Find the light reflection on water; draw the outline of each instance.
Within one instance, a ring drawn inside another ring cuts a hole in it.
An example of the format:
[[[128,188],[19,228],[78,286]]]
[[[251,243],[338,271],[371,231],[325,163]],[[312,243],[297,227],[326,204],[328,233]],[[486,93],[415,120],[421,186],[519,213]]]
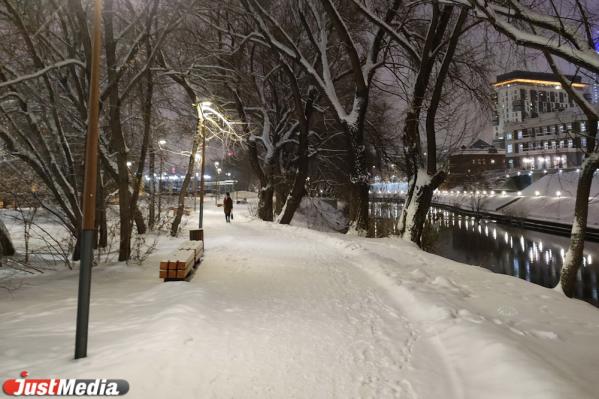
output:
[[[465,263],[484,267],[494,272],[511,275],[547,287],[554,287],[557,283],[569,241],[567,237],[537,232],[512,226],[498,224],[488,220],[481,220],[442,209],[432,208],[428,216],[429,229],[427,235],[432,242],[429,251],[444,257]],[[577,276],[576,297],[599,306],[598,278],[599,266],[595,262],[599,253],[599,243],[587,242],[582,265]],[[397,234],[397,222],[402,204],[371,203],[370,212],[372,233],[379,237]]]

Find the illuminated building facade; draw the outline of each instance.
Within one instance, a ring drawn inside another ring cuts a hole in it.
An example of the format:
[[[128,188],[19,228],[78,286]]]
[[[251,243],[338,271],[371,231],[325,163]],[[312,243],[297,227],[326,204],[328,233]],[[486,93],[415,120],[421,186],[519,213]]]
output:
[[[550,169],[573,168],[580,166],[584,158],[584,153],[582,149],[586,147],[587,120],[584,114],[575,106],[569,110],[542,114],[534,118],[530,118],[520,122],[510,122],[505,125],[505,143],[506,164],[509,169],[546,170]]]
[[[559,112],[575,106],[573,102],[552,73],[521,71],[512,71],[512,72],[497,76],[497,82],[493,84],[495,91],[495,113],[493,118],[494,134],[494,146],[505,148],[506,125],[510,123],[517,123],[536,118],[542,114]],[[568,77],[573,83],[575,89],[583,91],[587,85],[581,83],[580,77]]]

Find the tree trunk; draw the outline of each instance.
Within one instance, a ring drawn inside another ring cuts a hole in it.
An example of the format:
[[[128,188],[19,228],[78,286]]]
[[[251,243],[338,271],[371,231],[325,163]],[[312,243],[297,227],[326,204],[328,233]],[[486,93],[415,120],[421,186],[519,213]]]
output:
[[[366,182],[359,182],[351,184],[351,193],[349,213],[350,221],[358,232],[368,232],[369,220],[369,184]]]
[[[137,205],[136,205],[134,209],[132,210],[133,214],[133,216],[136,226],[137,233],[141,235],[145,234],[147,232],[147,228],[143,214]]]
[[[119,261],[125,261],[130,258],[131,240],[131,199],[129,183],[129,170],[127,165],[128,159],[128,150],[121,124],[120,103],[119,97],[116,54],[116,42],[114,38],[113,17],[114,17],[113,0],[105,0],[104,14],[106,62],[107,70],[108,84],[112,86],[108,101],[108,111],[112,151],[116,152],[117,164],[117,183],[119,195],[119,216],[120,228]]]
[[[151,134],[150,138],[149,151],[149,172],[151,185],[150,192],[149,214],[148,217],[148,226],[150,230],[154,230],[154,226],[156,217],[155,209],[156,205],[156,185],[155,154],[154,139]]]
[[[356,97],[354,101],[354,106],[356,118],[354,122],[342,122],[349,143],[348,156],[348,160],[350,167],[350,205],[349,209],[350,225],[350,229],[354,229],[359,232],[368,232],[369,222],[369,178],[364,139],[364,127],[365,117],[368,101],[367,96],[362,98]]]
[[[582,95],[574,90],[569,80],[561,72],[551,54],[545,49],[544,54],[552,71],[568,94],[587,116],[587,157],[583,162],[577,188],[574,219],[572,223],[572,227],[569,247],[565,257],[558,285],[567,297],[572,297],[575,291],[577,274],[583,259],[586,230],[587,230],[588,202],[594,174],[599,166],[599,154],[596,147],[599,115],[596,110],[584,99]]]
[[[202,133],[200,131],[202,122],[198,121],[198,126],[196,134],[195,134],[189,159],[187,171],[183,182],[181,188],[178,199],[178,205],[175,217],[172,224],[171,229],[171,236],[176,237],[178,233],[178,229],[183,215],[186,195],[188,192],[189,186],[194,169],[195,159],[197,152],[199,144],[199,139]]]
[[[75,245],[73,249],[73,253],[72,260],[75,261],[79,261],[81,256],[80,251],[81,247],[80,243],[81,233],[80,228],[79,226],[75,235],[76,240]]]
[[[273,202],[274,186],[272,183],[272,179],[268,177],[268,182],[265,186],[261,187],[259,193],[258,212],[258,216],[261,220],[266,221],[273,222]]]
[[[599,153],[593,153],[584,161],[581,170],[577,189],[575,205],[575,212],[572,227],[569,247],[565,257],[564,264],[561,271],[560,282],[561,288],[566,296],[572,297],[575,291],[577,274],[583,259],[584,246],[587,227],[588,203],[594,173],[599,166]],[[597,122],[595,120],[595,127]]]
[[[138,200],[141,188],[143,184],[143,174],[151,136],[152,109],[153,85],[153,79],[150,67],[146,73],[146,80],[145,90],[142,90],[144,99],[142,107],[143,121],[143,134],[142,145],[140,155],[134,180],[134,184],[131,197],[131,208],[134,214],[135,220],[137,227],[138,234],[145,234],[146,230],[145,220],[138,206]],[[151,45],[149,39],[149,25],[148,27],[148,37],[146,40],[146,53],[151,55]]]
[[[14,255],[15,251],[14,246],[11,240],[10,235],[5,225],[1,219],[0,221],[0,255],[9,256]]]
[[[427,216],[431,203],[433,194],[436,189],[443,181],[445,177],[445,172],[438,172],[435,176],[431,177],[422,169],[414,180],[412,195],[407,198],[400,219],[400,223],[398,228],[400,236],[413,242],[422,247],[422,236]]]
[[[281,213],[279,213],[278,223],[282,224],[287,224],[291,223],[292,219],[302,200],[305,194],[305,185],[308,174],[308,144],[310,121],[313,110],[313,105],[317,94],[316,90],[310,89],[303,114],[297,117],[301,120],[300,127],[300,133],[298,149],[298,156],[299,160],[292,186]],[[295,88],[294,93],[296,97],[296,108],[301,104],[301,100],[298,86],[294,86]],[[295,76],[291,76],[293,80]],[[276,200],[279,201],[279,196]]]
[[[279,175],[279,180],[275,186],[275,199],[276,199],[274,207],[274,214],[279,216],[283,213],[285,204],[287,200],[289,192],[289,186],[286,180],[286,176]]]
[[[435,120],[438,105],[441,98],[443,86],[463,24],[467,15],[466,11],[462,11],[455,26],[440,69],[436,77],[426,120],[427,145],[429,153],[425,160],[421,145],[420,118],[428,86],[431,80],[437,56],[431,57],[431,52],[441,43],[452,14],[453,6],[445,5],[441,12],[435,2],[432,16],[423,48],[417,77],[413,87],[412,98],[409,110],[406,114],[403,138],[405,159],[407,167],[407,173],[411,177],[407,196],[401,213],[398,229],[400,236],[422,246],[422,233],[434,190],[441,184],[445,177],[445,172],[437,172]]]

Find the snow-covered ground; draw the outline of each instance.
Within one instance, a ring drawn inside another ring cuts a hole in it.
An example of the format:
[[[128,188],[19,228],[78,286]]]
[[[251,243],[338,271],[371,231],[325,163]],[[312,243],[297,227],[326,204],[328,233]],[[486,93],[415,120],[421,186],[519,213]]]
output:
[[[252,220],[241,206],[236,206],[234,223],[226,225],[220,209],[206,208],[206,256],[191,282],[162,283],[158,278],[158,260],[178,245],[179,239],[162,237],[157,251],[142,266],[107,265],[94,268],[88,359],[72,360],[76,303],[77,272],[65,271],[26,279],[22,288],[13,292],[0,292],[0,379],[13,378],[26,369],[35,377],[88,378],[124,378],[130,382],[130,398],[527,398],[596,398],[599,391],[599,312],[589,304],[563,297],[560,293],[508,276],[495,274],[428,254],[399,239],[371,239],[314,231],[295,226],[283,226]]]
[[[435,197],[434,202],[454,206],[468,210],[478,210],[490,213],[501,213],[520,217],[571,224],[574,216],[574,208],[578,178],[578,173],[574,171],[561,173],[548,174],[521,191],[491,196],[487,193],[481,192],[477,195],[470,192],[466,193],[457,190],[438,193]],[[589,208],[588,225],[599,229],[599,176],[595,176],[589,200]]]

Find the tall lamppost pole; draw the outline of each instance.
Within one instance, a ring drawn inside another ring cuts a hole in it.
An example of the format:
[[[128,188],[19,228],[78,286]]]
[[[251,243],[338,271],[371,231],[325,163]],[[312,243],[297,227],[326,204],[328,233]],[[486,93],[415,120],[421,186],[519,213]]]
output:
[[[203,238],[203,211],[204,207],[205,185],[206,176],[205,172],[206,150],[206,114],[208,113],[214,116],[224,124],[230,127],[230,124],[222,114],[212,107],[212,103],[206,101],[195,104],[198,114],[198,131],[201,136],[202,140],[201,166],[200,177],[200,200],[199,223],[199,235]]]
[[[92,48],[89,103],[88,128],[86,143],[83,202],[83,212],[82,229],[80,235],[80,264],[77,311],[75,351],[75,359],[87,357],[88,332],[91,282],[91,270],[93,259],[96,201],[99,130],[99,84],[100,68],[102,0],[95,0]]]
[[[162,196],[162,182],[163,178],[164,160],[164,151],[163,146],[166,145],[166,140],[163,139],[159,141],[160,155],[159,168],[158,191],[158,209],[157,218],[159,221],[161,216]]]
[[[220,174],[222,169],[218,167],[220,166],[219,162],[214,162],[214,164],[217,176],[216,185],[215,205],[218,205],[218,202],[220,193],[220,189],[219,185],[220,181]]]
[[[197,105],[198,115],[198,128],[201,135],[202,141],[201,159],[200,176],[200,188],[199,221],[198,227],[201,231],[203,228],[203,214],[204,206],[205,184],[205,164],[206,136],[205,132],[203,106],[209,106],[210,103],[205,102]]]
[[[193,187],[194,205],[194,211],[198,210],[197,209],[197,205],[198,187],[199,173],[196,173],[195,176],[193,183]],[[200,159],[201,155],[196,153],[195,157],[195,161],[199,163],[200,163]]]

